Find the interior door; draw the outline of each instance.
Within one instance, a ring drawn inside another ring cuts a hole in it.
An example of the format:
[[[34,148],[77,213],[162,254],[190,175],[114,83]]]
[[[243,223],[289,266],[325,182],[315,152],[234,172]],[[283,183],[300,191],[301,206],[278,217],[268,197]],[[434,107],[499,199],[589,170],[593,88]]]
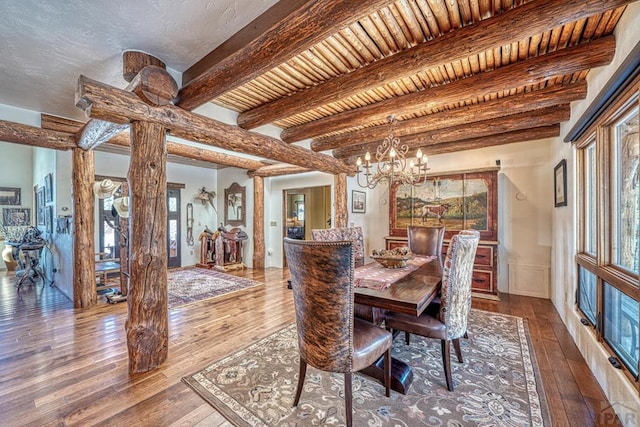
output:
[[[181,265],[181,257],[180,216],[180,190],[176,188],[167,188],[167,255],[168,257],[167,264],[169,268],[180,267]]]

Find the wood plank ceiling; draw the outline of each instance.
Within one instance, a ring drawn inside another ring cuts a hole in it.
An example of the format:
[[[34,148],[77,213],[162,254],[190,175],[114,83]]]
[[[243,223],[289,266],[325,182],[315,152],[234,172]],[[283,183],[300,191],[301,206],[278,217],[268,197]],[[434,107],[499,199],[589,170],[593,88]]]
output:
[[[388,133],[387,117],[393,113],[398,121],[395,133],[414,150],[422,146],[427,155],[560,135],[559,123],[569,119],[569,102],[586,97],[586,76],[591,68],[609,63],[615,51],[615,41],[611,35],[625,9],[626,1],[490,0],[397,0],[363,16],[357,17],[319,42],[307,45],[278,65],[240,85],[228,85],[228,89],[210,101],[239,112],[238,125],[248,130],[267,123],[283,128],[281,137],[286,143],[311,138],[313,151],[331,151],[335,157],[353,161],[354,156],[376,146]],[[193,110],[197,105],[187,105],[188,80],[177,105]],[[257,66],[247,57],[246,69]],[[196,67],[201,69],[207,65],[204,58]],[[335,6],[338,1],[324,2]]]

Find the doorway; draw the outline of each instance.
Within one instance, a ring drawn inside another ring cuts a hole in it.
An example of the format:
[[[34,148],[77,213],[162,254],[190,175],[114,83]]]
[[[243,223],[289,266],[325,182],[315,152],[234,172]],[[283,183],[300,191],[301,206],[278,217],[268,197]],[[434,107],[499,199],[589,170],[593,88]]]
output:
[[[174,188],[167,188],[167,253],[168,257],[167,262],[167,266],[170,268],[181,267],[181,258],[180,217],[180,189]]]
[[[323,229],[331,227],[331,186],[326,186],[308,187],[283,190],[283,236],[303,240],[311,240],[311,229]],[[286,268],[286,259],[283,259],[283,264]]]

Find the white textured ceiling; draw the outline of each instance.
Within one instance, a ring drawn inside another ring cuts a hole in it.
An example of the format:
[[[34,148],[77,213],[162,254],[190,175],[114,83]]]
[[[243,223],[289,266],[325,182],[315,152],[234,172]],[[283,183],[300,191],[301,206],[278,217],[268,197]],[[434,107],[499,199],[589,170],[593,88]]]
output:
[[[74,93],[78,77],[83,74],[91,78],[123,88],[127,85],[122,76],[122,52],[131,49],[145,51],[163,60],[177,76],[274,4],[277,0],[143,0],[0,0],[0,103],[22,108],[70,118],[85,119],[84,114],[74,106]]]

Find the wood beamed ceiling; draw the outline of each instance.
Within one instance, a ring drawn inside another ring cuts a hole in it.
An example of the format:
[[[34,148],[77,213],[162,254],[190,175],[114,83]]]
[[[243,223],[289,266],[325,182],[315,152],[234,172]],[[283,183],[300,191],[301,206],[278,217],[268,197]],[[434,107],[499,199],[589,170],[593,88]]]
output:
[[[131,79],[126,91],[80,77],[76,94],[77,105],[91,119],[88,123],[64,122],[43,115],[43,130],[0,121],[0,137],[7,141],[59,149],[79,148],[92,149],[107,141],[116,146],[129,147],[129,122],[142,120],[159,123],[172,135],[211,147],[196,148],[186,144],[168,143],[168,153],[185,158],[247,169],[252,176],[272,176],[318,170],[333,174],[353,174],[355,157],[374,149],[389,134],[388,116],[395,115],[394,133],[412,153],[421,147],[426,154],[445,153],[558,136],[561,123],[570,119],[570,102],[586,98],[589,69],[611,63],[617,46],[613,33],[630,0],[396,0],[373,0],[357,2],[350,0],[282,0],[183,73],[183,88],[173,87],[171,78],[161,67],[145,68]],[[208,101],[239,112],[236,127],[190,112]],[[280,139],[249,131],[266,123],[282,128]],[[210,146],[261,157],[263,162],[222,153]],[[310,139],[310,150],[295,143]]]
[[[378,145],[389,132],[387,117],[392,114],[396,117],[395,134],[413,150],[423,146],[428,154],[440,153],[559,136],[559,123],[570,119],[569,103],[586,97],[586,77],[590,69],[610,63],[615,51],[614,30],[629,0],[589,0],[571,3],[564,0],[409,0],[358,2],[331,0],[322,2],[304,1],[282,1],[185,72],[177,106],[191,110],[208,101],[239,112],[238,125],[248,130],[269,123],[282,128],[281,140],[291,143],[311,138],[311,149],[318,152],[331,150],[334,157],[352,162],[357,155]]]

